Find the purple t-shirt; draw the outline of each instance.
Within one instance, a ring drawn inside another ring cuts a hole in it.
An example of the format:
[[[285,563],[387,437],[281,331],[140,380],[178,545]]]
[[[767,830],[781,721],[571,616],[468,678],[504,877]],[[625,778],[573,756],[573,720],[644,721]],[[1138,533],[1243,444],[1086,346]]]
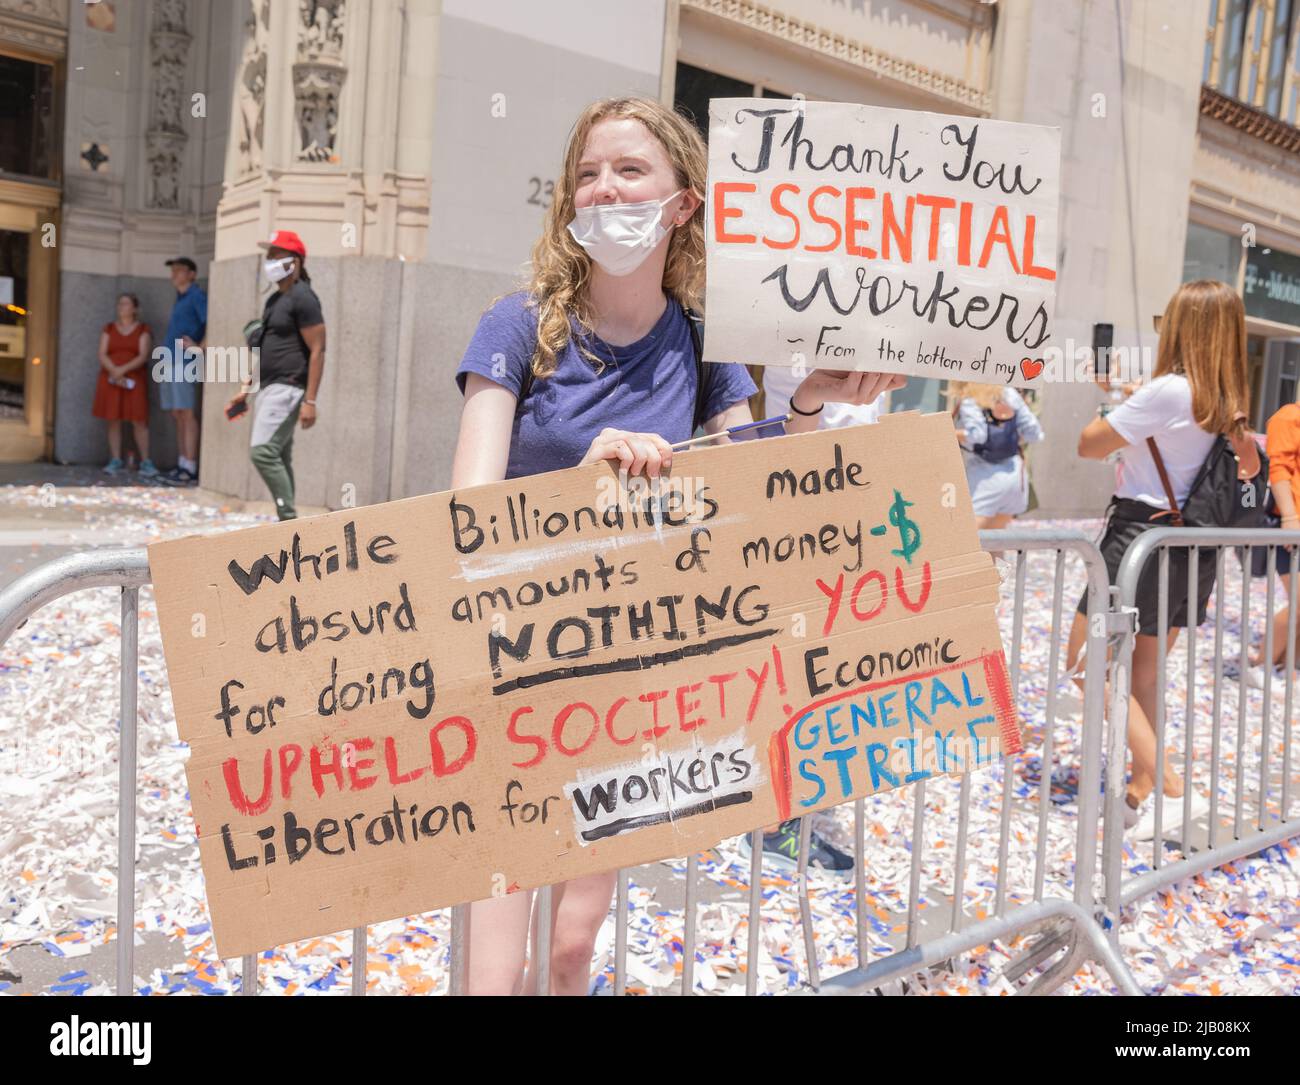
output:
[[[573,467],[579,463],[603,428],[656,433],[672,444],[692,437],[698,375],[689,325],[678,303],[670,297],[663,315],[643,339],[624,347],[614,347],[593,336],[586,341],[589,349],[606,363],[601,371],[579,351],[572,338],[558,358],[555,372],[548,378],[536,379],[515,417],[506,479]],[[518,395],[536,344],[536,311],[526,306],[527,293],[521,292],[502,298],[483,315],[455,376],[463,394],[467,373],[480,374]],[[742,364],[719,364],[707,368],[711,375],[705,397],[705,418],[710,418],[754,394],[757,388]]]

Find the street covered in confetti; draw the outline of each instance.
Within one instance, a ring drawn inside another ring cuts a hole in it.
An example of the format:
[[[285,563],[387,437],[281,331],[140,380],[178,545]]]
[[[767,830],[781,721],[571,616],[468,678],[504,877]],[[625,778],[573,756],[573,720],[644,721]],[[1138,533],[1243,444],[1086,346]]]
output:
[[[116,905],[118,592],[93,588],[67,596],[39,611],[0,654],[0,993],[103,994],[112,990]],[[1124,962],[1149,994],[1300,994],[1300,845],[1290,840],[1142,899],[1120,918],[1118,940]],[[216,959],[184,770],[189,747],[178,740],[152,594],[141,592],[135,988],[139,994],[230,994],[240,991],[239,962]],[[1009,904],[1033,900],[1037,876],[1037,822],[1045,782],[1051,807],[1042,876],[1047,897],[1073,894],[1081,703],[1074,685],[1059,682],[1050,774],[1041,763],[1051,647],[1053,553],[1038,551],[1028,557],[1018,693],[1027,751],[1013,759],[1010,849],[1002,879]],[[227,531],[266,522],[263,517],[174,491],[136,487],[43,488],[31,484],[6,490],[7,505],[29,523],[75,507],[77,530],[62,536],[52,523],[45,542],[78,550],[87,537],[134,546],[184,534]],[[747,976],[749,859],[734,838],[700,854],[694,981],[697,994],[742,994]],[[914,792],[907,787],[865,799],[865,900],[868,960],[884,959],[904,946],[914,818]],[[685,860],[629,870],[627,990],[634,994],[677,994],[682,978]],[[446,910],[370,925],[366,976],[372,993],[434,994],[449,988],[450,921]],[[953,924],[955,820],[960,784],[954,776],[927,781],[919,915],[921,939]],[[771,868],[765,874],[758,978],[761,994],[805,990],[810,978],[795,879]],[[260,984],[266,994],[346,993],[351,982],[351,931],[264,950],[259,959]],[[970,820],[960,920],[967,925],[991,914],[997,889],[1002,765],[971,776]],[[808,894],[821,980],[858,963],[855,883],[812,869]],[[1014,942],[981,947],[940,967],[886,982],[882,994],[1010,994],[1014,988],[1000,973],[1024,945]],[[1221,689],[1222,811],[1231,812],[1235,774],[1257,777],[1262,693],[1252,690],[1247,701],[1246,763],[1237,765],[1238,684],[1229,678]],[[1193,785],[1208,780],[1214,637],[1198,636]],[[1186,637],[1170,655],[1168,745],[1179,745],[1186,712]],[[596,941],[593,992],[611,992],[616,915],[612,909]],[[9,577],[39,565],[50,549],[10,532],[5,555]],[[851,852],[854,820],[852,803],[815,818],[819,833]],[[1105,972],[1089,962],[1058,994],[1104,994],[1114,989]],[[1223,623],[1225,658],[1237,659],[1241,634],[1239,606],[1229,592]],[[1011,644],[1013,561],[1002,561],[1003,641]],[[1083,586],[1082,564],[1066,559],[1063,598],[1067,617]],[[1097,521],[1023,523],[1024,531],[1075,529],[1095,538]],[[1134,875],[1148,868],[1151,851],[1124,843],[1124,869]],[[1273,758],[1281,764],[1281,693],[1274,693]],[[1264,585],[1253,582],[1251,613],[1264,614]],[[1229,583],[1240,583],[1235,557],[1228,557]]]

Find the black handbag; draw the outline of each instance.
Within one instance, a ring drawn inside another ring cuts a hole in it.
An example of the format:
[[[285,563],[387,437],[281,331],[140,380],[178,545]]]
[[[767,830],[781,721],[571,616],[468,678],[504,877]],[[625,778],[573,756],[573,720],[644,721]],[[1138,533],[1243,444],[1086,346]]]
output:
[[[1153,438],[1147,440],[1170,505],[1171,522],[1176,526],[1240,528],[1278,528],[1280,521],[1268,482],[1268,456],[1259,449],[1253,434],[1247,433],[1235,440],[1219,434],[1197,475],[1181,510],[1177,508],[1161,456]],[[1259,578],[1267,575],[1268,547],[1251,547],[1249,556],[1250,574]],[[1280,573],[1290,572],[1290,554],[1284,550],[1277,554],[1275,569]],[[1246,548],[1236,547],[1237,557],[1246,565]]]
[[[1177,504],[1165,466],[1154,437],[1148,437],[1147,442],[1171,508],[1158,515],[1167,516],[1172,526],[1238,528],[1261,528],[1267,526],[1267,514],[1271,496],[1268,489],[1268,458],[1259,448],[1253,434],[1247,432],[1237,439],[1219,434],[1196,476],[1181,509]]]

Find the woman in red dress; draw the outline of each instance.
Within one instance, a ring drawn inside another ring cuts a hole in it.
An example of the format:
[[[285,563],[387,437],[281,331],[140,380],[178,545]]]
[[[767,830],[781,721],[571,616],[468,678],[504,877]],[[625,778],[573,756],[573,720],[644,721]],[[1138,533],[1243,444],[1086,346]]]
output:
[[[102,328],[98,352],[100,368],[93,406],[93,416],[107,420],[111,459],[104,468],[105,473],[116,474],[125,468],[122,456],[122,430],[119,424],[129,422],[133,426],[135,442],[141,458],[139,473],[142,477],[155,477],[158,473],[149,456],[148,407],[148,388],[144,366],[150,355],[151,339],[148,327],[137,319],[139,301],[133,293],[122,293],[117,300],[117,319]]]

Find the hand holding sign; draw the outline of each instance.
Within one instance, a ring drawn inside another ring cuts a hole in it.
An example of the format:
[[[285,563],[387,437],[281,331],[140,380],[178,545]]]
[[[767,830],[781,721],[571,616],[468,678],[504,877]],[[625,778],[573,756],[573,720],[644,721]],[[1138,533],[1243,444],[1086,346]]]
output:
[[[815,413],[827,402],[861,405],[872,403],[882,394],[905,386],[907,378],[899,374],[859,371],[813,370],[802,382],[792,398],[792,404],[800,411]]]
[[[617,460],[621,471],[630,476],[637,476],[643,473],[652,480],[670,468],[673,454],[672,446],[658,434],[634,432],[605,428],[594,438],[588,451],[581,461],[582,465],[600,462],[604,460]]]

